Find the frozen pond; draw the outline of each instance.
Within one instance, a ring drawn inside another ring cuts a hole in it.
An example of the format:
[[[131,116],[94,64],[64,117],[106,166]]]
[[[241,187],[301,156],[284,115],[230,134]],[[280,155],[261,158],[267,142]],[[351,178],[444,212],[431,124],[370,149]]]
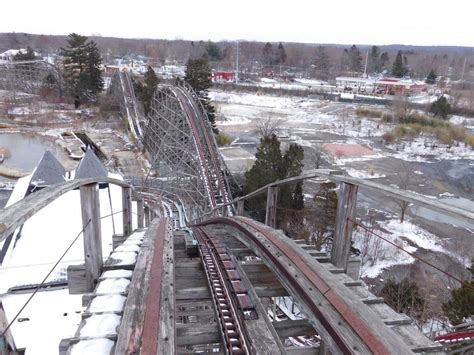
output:
[[[61,148],[53,142],[40,135],[17,133],[0,133],[0,148],[6,148],[10,155],[6,157],[2,165],[22,172],[31,172],[38,163],[46,150],[50,150],[59,160],[65,154]]]

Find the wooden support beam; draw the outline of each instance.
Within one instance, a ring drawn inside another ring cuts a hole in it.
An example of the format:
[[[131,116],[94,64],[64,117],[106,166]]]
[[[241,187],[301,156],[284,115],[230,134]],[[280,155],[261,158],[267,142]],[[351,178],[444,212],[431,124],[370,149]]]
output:
[[[82,216],[83,228],[85,265],[86,287],[86,292],[92,292],[96,285],[101,274],[103,265],[102,254],[101,229],[99,195],[98,183],[86,185],[80,187],[80,193]]]
[[[265,224],[273,228],[276,228],[276,217],[278,198],[278,193],[279,187],[277,186],[271,186],[267,188],[267,196],[266,211]]]
[[[137,228],[143,228],[144,226],[144,205],[143,200],[137,200]]]
[[[127,237],[128,236],[132,233],[132,189],[128,187],[123,187],[122,190],[122,202],[123,224],[123,235]]]
[[[243,283],[247,285],[248,289],[247,290],[249,295],[253,301],[258,315],[255,319],[249,319],[245,320],[245,327],[251,343],[251,347],[256,354],[265,354],[263,353],[274,354],[283,353],[283,343],[279,340],[278,335],[274,328],[272,327],[272,323],[268,316],[267,307],[266,309],[260,301],[261,294],[259,296],[252,283],[241,264],[237,260],[233,255],[232,260],[242,279]]]
[[[284,338],[300,336],[308,336],[315,335],[316,333],[315,329],[307,319],[301,319],[299,320],[287,320],[275,322],[272,323],[277,333],[280,338]]]
[[[185,346],[202,344],[206,344],[221,343],[222,341],[221,335],[217,325],[217,323],[205,325],[192,323],[185,324],[176,324],[176,333],[177,337],[176,342],[177,346]]]
[[[346,270],[349,257],[353,226],[351,221],[348,219],[353,219],[355,211],[357,196],[358,186],[346,183],[341,183],[338,198],[335,232],[333,246],[331,254],[331,261],[335,266]]]
[[[320,353],[320,346],[318,345],[313,345],[315,346],[310,346],[304,347],[296,346],[286,347],[285,350],[287,355],[319,355]]]
[[[143,323],[145,312],[145,301],[148,295],[151,266],[154,252],[156,238],[157,238],[160,222],[157,220],[150,225],[148,230],[145,235],[144,242],[140,250],[135,267],[131,282],[129,286],[129,294],[124,308],[124,312],[121,323],[118,330],[118,339],[115,348],[114,354],[121,354],[139,352],[141,343],[141,337],[143,330]]]
[[[10,328],[4,335],[3,333],[7,327],[9,323],[6,316],[2,303],[1,299],[0,301],[0,354],[10,354],[9,350],[12,349],[12,350],[16,350],[16,349],[13,337],[11,333]]]
[[[145,223],[145,227],[148,227],[150,224],[150,210],[148,206],[144,206],[144,213]]]
[[[245,200],[239,200],[237,203],[237,215],[239,216],[243,216],[244,214],[244,208]]]

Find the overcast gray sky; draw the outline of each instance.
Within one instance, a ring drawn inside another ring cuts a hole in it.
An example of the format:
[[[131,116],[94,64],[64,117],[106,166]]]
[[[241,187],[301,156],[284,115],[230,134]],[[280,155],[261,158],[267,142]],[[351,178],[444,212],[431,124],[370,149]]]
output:
[[[366,44],[452,45],[474,46],[474,27],[472,23],[474,4],[473,0],[351,0],[327,1],[309,0],[268,1],[258,0],[237,0],[233,1],[217,0],[154,0],[150,1],[140,0],[117,1],[107,0],[2,0],[0,10],[0,32],[21,32],[51,34],[65,34],[76,32],[85,35],[98,34],[105,36],[136,38],[156,38],[202,40],[250,40],[319,43]]]

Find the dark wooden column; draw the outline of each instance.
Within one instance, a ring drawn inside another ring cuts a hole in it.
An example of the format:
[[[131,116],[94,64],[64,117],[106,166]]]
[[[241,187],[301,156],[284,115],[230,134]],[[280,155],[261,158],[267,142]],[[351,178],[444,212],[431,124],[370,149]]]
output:
[[[276,214],[277,210],[278,194],[279,187],[277,186],[270,186],[267,190],[267,196],[266,213],[265,224],[271,227],[276,228]]]
[[[126,237],[130,235],[132,231],[132,191],[130,187],[123,187],[122,190],[122,201],[123,223],[123,236]]]
[[[101,227],[100,216],[99,189],[98,184],[85,185],[80,187],[80,193],[83,227],[85,264],[86,284],[87,292],[92,292],[102,271],[103,262],[102,257]]]
[[[331,256],[331,261],[335,266],[346,270],[350,252],[353,224],[349,219],[353,219],[355,211],[356,205],[358,186],[346,183],[341,183],[339,192],[336,219],[335,232]]]

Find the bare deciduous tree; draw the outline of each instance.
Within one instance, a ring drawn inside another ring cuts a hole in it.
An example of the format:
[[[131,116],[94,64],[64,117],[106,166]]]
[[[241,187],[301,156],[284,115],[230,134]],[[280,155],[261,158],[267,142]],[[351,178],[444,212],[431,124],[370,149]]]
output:
[[[273,134],[277,135],[280,133],[282,124],[285,123],[283,119],[273,117],[273,115],[271,111],[266,117],[257,122],[257,130],[260,136],[263,137],[268,137],[272,135]]]

